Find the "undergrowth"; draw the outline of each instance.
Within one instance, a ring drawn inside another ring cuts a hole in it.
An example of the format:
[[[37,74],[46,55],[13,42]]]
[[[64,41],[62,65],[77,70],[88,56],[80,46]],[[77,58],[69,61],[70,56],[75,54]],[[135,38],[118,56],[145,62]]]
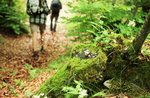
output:
[[[79,96],[83,94],[83,95],[91,97],[94,96],[106,96],[110,94],[117,94],[124,93],[128,95],[128,96],[139,97],[143,95],[147,94],[147,89],[149,89],[150,87],[149,82],[149,76],[150,74],[148,70],[150,69],[150,62],[143,60],[138,59],[140,58],[131,59],[133,60],[128,59],[128,54],[126,50],[128,46],[132,41],[128,39],[125,39],[122,35],[118,34],[113,34],[109,35],[110,34],[106,35],[109,39],[107,43],[97,43],[97,45],[93,44],[87,45],[89,44],[80,44],[73,48],[67,63],[52,77],[45,82],[37,92],[36,94],[44,93],[46,95],[44,96],[53,97],[58,97],[71,96],[75,97]],[[109,82],[110,88],[105,87],[103,83],[109,79],[113,80]],[[76,82],[74,83],[73,81],[77,81],[81,84],[80,85]],[[99,39],[99,42],[103,41],[103,37],[102,39]],[[85,52],[88,52],[88,55],[86,56]],[[84,93],[80,92],[84,89]],[[102,48],[103,52],[99,52],[97,51],[101,51]],[[91,58],[94,56],[96,58]],[[97,53],[99,54],[97,57]],[[107,56],[106,58],[104,57]]]

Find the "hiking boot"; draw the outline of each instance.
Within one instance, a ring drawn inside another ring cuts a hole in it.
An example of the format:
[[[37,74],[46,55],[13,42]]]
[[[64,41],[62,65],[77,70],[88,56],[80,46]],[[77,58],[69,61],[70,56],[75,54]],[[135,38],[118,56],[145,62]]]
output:
[[[43,53],[45,52],[44,47],[42,45],[40,52]]]
[[[34,51],[32,57],[39,57],[39,56],[37,51]]]
[[[50,30],[53,31],[52,27],[50,27]]]

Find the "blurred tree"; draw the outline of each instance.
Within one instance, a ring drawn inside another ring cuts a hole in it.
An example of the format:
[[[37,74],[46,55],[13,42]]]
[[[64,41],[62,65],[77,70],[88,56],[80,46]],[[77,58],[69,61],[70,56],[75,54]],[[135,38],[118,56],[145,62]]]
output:
[[[4,32],[10,32],[8,33],[12,32],[18,34],[25,33],[23,32],[28,32],[27,26],[23,23],[25,23],[27,19],[27,17],[23,4],[24,4],[22,0],[0,0],[0,21],[1,19],[0,24],[0,30]]]

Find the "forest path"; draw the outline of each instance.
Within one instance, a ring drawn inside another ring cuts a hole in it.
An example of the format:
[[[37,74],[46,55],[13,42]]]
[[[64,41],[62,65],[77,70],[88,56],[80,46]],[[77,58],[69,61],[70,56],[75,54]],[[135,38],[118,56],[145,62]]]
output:
[[[46,72],[41,75],[40,75],[34,79],[33,79],[29,81],[29,79],[28,75],[30,74],[28,69],[27,69],[23,66],[28,64],[31,65],[36,68],[36,67],[41,68],[46,65],[50,63],[48,62],[47,62],[51,57],[52,59],[50,60],[53,60],[64,53],[67,50],[62,46],[69,46],[72,42],[69,40],[72,39],[68,37],[64,37],[67,32],[63,26],[61,17],[66,16],[65,10],[67,10],[67,9],[66,5],[69,0],[63,0],[63,8],[60,12],[60,14],[57,25],[56,31],[52,36],[52,32],[50,30],[50,14],[47,18],[47,26],[45,35],[46,37],[46,44],[47,48],[45,53],[44,54],[40,53],[39,56],[38,60],[35,60],[32,56],[32,38],[31,40],[32,37],[26,34],[18,35],[11,34],[9,31],[8,34],[4,33],[4,35],[2,32],[2,35],[4,39],[4,43],[0,45],[0,92],[0,98],[3,97],[7,97],[11,98],[19,94],[17,98],[23,98],[27,95],[25,95],[25,91],[29,90],[29,88],[31,92],[35,92],[41,85],[44,81],[51,77],[54,73],[55,72],[50,72],[48,73]],[[41,47],[40,38],[40,33],[38,33],[38,47],[39,51]],[[19,81],[17,80],[21,80],[21,84],[25,84],[23,88],[19,87],[22,85],[16,85],[16,81]],[[50,7],[51,0],[47,0]],[[18,79],[15,81],[13,80]],[[3,85],[4,83],[5,85],[5,86]],[[1,88],[2,85],[2,90]]]

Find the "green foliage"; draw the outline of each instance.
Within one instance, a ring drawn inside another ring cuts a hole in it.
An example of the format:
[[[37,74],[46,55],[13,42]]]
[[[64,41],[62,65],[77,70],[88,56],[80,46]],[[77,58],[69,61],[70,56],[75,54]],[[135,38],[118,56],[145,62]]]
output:
[[[102,98],[106,96],[106,93],[102,92],[99,92],[95,94],[91,97],[102,97]]]
[[[39,75],[36,73],[44,72],[42,70],[38,68],[34,68],[34,70],[32,66],[27,64],[28,65],[24,65],[24,67],[28,70],[30,75],[30,79],[33,79],[37,77]]]
[[[6,83],[4,82],[2,83],[5,88],[6,84]]]
[[[88,35],[87,33],[86,35],[86,30],[90,27],[89,23],[93,21],[93,22],[97,21],[97,17],[95,16],[98,16],[100,7],[101,6],[103,5],[98,2],[95,3],[94,0],[87,1],[83,0],[85,1],[80,1],[70,6],[73,6],[73,9],[69,11],[73,14],[75,14],[74,16],[69,19],[65,19],[67,20],[67,23],[74,23],[76,24],[73,30],[70,31],[73,32],[67,35],[70,36],[75,36],[79,37],[74,41],[79,40],[82,42],[86,39],[87,39]]]
[[[17,72],[18,71],[14,71],[8,75],[12,76],[15,76]]]
[[[27,85],[28,84],[21,83],[20,86],[21,89],[24,89]]]
[[[63,87],[62,91],[66,92],[65,97],[66,98],[77,97],[78,95],[78,98],[84,98],[88,96],[87,91],[88,90],[86,90],[81,87],[83,85],[81,83],[75,80],[74,81],[76,84],[76,88],[72,87],[66,87],[68,86],[64,87]]]
[[[92,40],[97,40],[97,38],[101,37],[102,34],[106,32],[110,33],[115,32],[113,33],[118,33],[122,34],[126,37],[129,37],[134,36],[138,33],[141,28],[143,23],[144,23],[144,19],[146,15],[140,8],[137,11],[135,17],[132,14],[132,9],[136,7],[133,5],[124,5],[121,0],[119,3],[119,1],[114,5],[112,5],[112,1],[106,2],[108,1],[96,0],[98,1],[92,0],[88,1],[84,0],[79,0],[75,3],[71,3],[67,4],[72,8],[70,11],[73,15],[67,19],[68,18],[63,18],[66,19],[66,23],[73,25],[72,29],[68,32],[71,32],[66,35],[71,36],[76,36],[75,40],[72,41],[76,41],[87,42],[85,41],[96,42]],[[96,39],[95,37],[96,35]]]
[[[69,59],[68,56],[64,56],[67,54],[63,55],[57,59],[50,63],[49,67],[55,69],[60,69],[63,65],[62,61],[63,62],[64,62],[68,60]]]
[[[66,70],[68,65],[66,65],[62,67],[59,72],[56,73],[56,75],[47,80],[41,87],[37,92],[36,94],[44,93],[47,97],[48,95],[51,96],[49,95],[54,96],[55,95],[56,96],[62,93],[60,91],[62,88],[62,86],[66,85],[70,80],[68,76],[69,76],[69,71]],[[49,94],[52,93],[53,93],[53,95]]]
[[[140,98],[150,98],[150,94],[147,94],[143,96],[140,96]]]
[[[10,87],[10,89],[9,93],[14,94],[15,87],[14,89],[14,87]]]
[[[141,94],[145,93],[147,91],[144,89],[149,89],[150,87],[149,83],[150,83],[149,77],[150,75],[149,68],[150,70],[150,62],[148,62],[142,61],[136,58],[131,61],[128,59],[128,55],[126,52],[126,46],[127,48],[131,41],[124,38],[121,34],[111,34],[113,35],[106,34],[106,36],[104,36],[109,38],[108,44],[104,43],[106,44],[111,48],[107,48],[103,45],[104,46],[97,46],[94,44],[80,44],[73,48],[71,52],[71,56],[67,64],[61,68],[59,72],[58,72],[52,77],[45,82],[37,92],[36,94],[44,93],[46,95],[44,96],[53,97],[59,97],[74,98],[78,97],[80,93],[79,88],[86,89],[88,93],[88,97],[93,97],[97,96],[100,97],[104,97],[108,93],[101,90],[103,86],[104,81],[108,79],[113,79],[110,83],[112,84],[111,85],[109,89],[109,93],[122,93],[126,92],[129,96],[138,96]],[[99,55],[95,58],[84,58],[83,54],[85,50],[89,50],[91,54],[92,54],[96,53],[93,51],[97,51]],[[73,83],[74,80],[80,81],[80,82]],[[99,42],[104,39],[103,38],[98,41]],[[102,48],[103,52],[101,50]],[[107,55],[107,57],[104,56]]]
[[[31,97],[33,94],[30,90],[26,90],[28,91],[25,91],[25,94],[28,96],[26,97]]]
[[[15,79],[14,81],[16,82],[15,86],[20,85],[21,85],[21,80]]]
[[[5,32],[13,32],[17,34],[21,34],[25,32],[28,32],[27,26],[24,23],[26,22],[27,16],[25,12],[25,8],[24,10],[23,5],[24,4],[23,1],[19,0],[13,0],[13,1],[12,5],[8,4],[11,2],[8,0],[1,0],[0,3],[0,21],[1,19],[0,24],[0,30],[1,30]]]

